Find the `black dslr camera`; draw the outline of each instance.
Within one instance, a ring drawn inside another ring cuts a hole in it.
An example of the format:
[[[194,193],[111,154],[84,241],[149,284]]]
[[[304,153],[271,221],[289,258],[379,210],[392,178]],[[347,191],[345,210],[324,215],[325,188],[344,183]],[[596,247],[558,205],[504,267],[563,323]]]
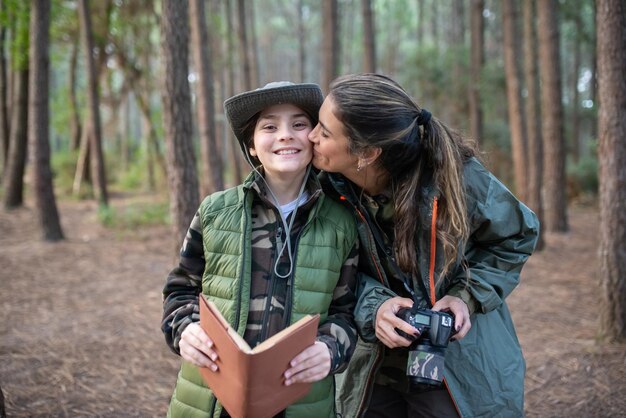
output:
[[[406,333],[398,329],[395,330],[402,336],[414,342],[409,347],[409,353],[406,372],[411,384],[422,385],[440,386],[443,380],[445,350],[451,337],[456,333],[454,325],[454,317],[446,312],[434,311],[427,309],[403,308],[397,312],[397,316],[417,329],[421,334],[417,337]]]

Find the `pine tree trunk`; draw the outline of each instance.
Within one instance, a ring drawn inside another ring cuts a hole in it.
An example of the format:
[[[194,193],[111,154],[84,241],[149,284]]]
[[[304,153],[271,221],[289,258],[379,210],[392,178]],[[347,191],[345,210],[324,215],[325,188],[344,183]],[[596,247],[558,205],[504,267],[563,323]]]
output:
[[[464,91],[465,82],[463,80],[465,73],[464,63],[465,39],[466,26],[465,23],[465,9],[462,1],[452,2],[451,9],[451,17],[452,27],[449,32],[450,38],[450,49],[455,52],[452,61],[452,89],[454,98],[448,107],[452,112],[449,119],[454,126],[462,130],[466,130],[467,102],[459,99]]]
[[[574,44],[572,48],[574,52],[574,62],[571,71],[571,79],[570,84],[572,99],[570,121],[571,130],[570,141],[570,148],[573,162],[578,163],[581,154],[580,133],[580,105],[579,107],[580,96],[578,86],[579,75],[581,71],[582,49],[582,36],[577,35],[574,39]],[[577,34],[581,34],[583,31],[581,16],[577,14],[574,19]]]
[[[177,253],[191,221],[198,207],[199,201],[199,191],[196,164],[192,141],[191,99],[188,78],[189,15],[187,2],[178,0],[164,0],[161,20],[162,54],[164,73],[162,94],[164,127],[167,152],[166,157],[170,198],[170,211],[175,242],[174,248]]]
[[[600,269],[603,291],[603,303],[601,303],[601,333],[610,340],[626,341],[626,141],[626,79],[624,75],[626,71],[626,6],[622,0],[597,0],[597,22],[598,94],[599,101],[598,122],[599,143],[600,219]]]
[[[250,1],[246,10],[246,19],[248,23],[249,30],[247,33],[247,38],[248,42],[246,48],[250,62],[252,88],[257,88],[261,86],[260,81],[260,73],[258,51],[258,46],[256,30],[255,5],[263,3]]]
[[[337,0],[323,0],[322,7],[323,19],[322,29],[323,33],[322,46],[323,61],[322,68],[322,89],[328,91],[330,83],[339,74],[339,56],[338,19],[338,7]]]
[[[234,20],[231,0],[226,0],[226,18],[228,30],[227,31],[227,69],[228,73],[226,77],[228,81],[227,93],[228,97],[232,97],[235,93],[235,64],[233,60],[234,43]],[[243,182],[243,177],[244,167],[248,165],[243,162],[242,154],[230,127],[226,130],[227,134],[227,142],[233,175],[234,183],[239,184]]]
[[[246,11],[245,0],[237,0],[237,7],[238,19],[237,32],[239,43],[238,52],[239,50],[243,79],[243,90],[248,91],[253,88],[252,81],[252,73],[250,55],[248,49],[248,37],[246,21]],[[259,86],[254,86],[254,88],[261,87]]]
[[[30,46],[30,74],[29,97],[29,116],[28,133],[33,175],[35,201],[44,239],[50,241],[57,241],[63,239],[63,233],[61,227],[54,193],[50,160],[49,129],[49,54],[50,0],[31,0]]]
[[[192,53],[198,77],[197,88],[197,99],[198,131],[202,156],[202,179],[201,183],[202,193],[205,196],[219,190],[224,190],[224,185],[222,175],[222,162],[217,147],[215,123],[215,113],[212,64],[210,61],[211,51],[205,13],[204,0],[192,0],[190,4],[191,36]]]
[[[537,4],[540,75],[541,90],[542,128],[544,159],[543,182],[544,212],[547,230],[557,232],[564,232],[568,230],[566,181],[565,172],[565,144],[563,132],[563,115],[560,56],[559,48],[558,14],[558,0],[539,0]]]
[[[299,73],[299,82],[305,82],[306,78],[306,35],[304,22],[303,9],[303,0],[298,0],[297,8],[298,7],[297,13],[298,23],[298,51]]]
[[[71,117],[70,122],[71,125],[70,130],[70,150],[77,150],[80,146],[80,140],[82,132],[82,128],[78,108],[78,103],[76,95],[77,72],[79,43],[78,38],[73,41],[71,56],[68,81]]]
[[[535,17],[535,0],[528,0],[523,3],[524,76],[527,93],[525,104],[528,166],[527,171],[528,177],[526,202],[538,217],[541,225],[543,220],[543,203],[541,193],[543,165],[543,157],[541,133],[537,57],[536,51],[537,47]],[[543,239],[543,228],[540,229],[536,250],[541,250],[544,244]]]
[[[470,135],[478,144],[482,139],[483,134],[482,109],[480,94],[481,75],[484,62],[484,20],[483,16],[484,4],[484,0],[471,0],[470,22],[471,42],[470,71],[469,100]]]
[[[0,182],[6,169],[9,149],[9,138],[10,134],[9,125],[9,115],[7,105],[8,84],[7,83],[7,65],[5,53],[6,28],[2,25],[0,25]],[[4,13],[5,7],[4,1],[0,0],[0,13]]]
[[[364,57],[363,72],[372,73],[376,72],[376,58],[375,35],[375,22],[371,5],[371,0],[361,0],[363,23],[364,53]]]
[[[72,194],[76,197],[80,197],[80,193],[83,183],[84,182],[90,182],[89,172],[90,174],[90,148],[91,140],[90,136],[92,131],[88,120],[81,134],[80,142],[75,173],[73,181]]]
[[[423,43],[424,33],[424,0],[416,0],[417,6],[417,22],[416,43],[419,45]]]
[[[521,98],[521,79],[518,59],[520,55],[519,36],[517,29],[518,14],[514,0],[503,0],[503,9],[504,65],[505,63],[508,116],[511,134],[511,144],[514,176],[515,192],[520,200],[526,200],[527,161],[526,152],[526,136],[523,109]]]
[[[88,81],[88,88],[87,88],[89,121],[88,126],[92,129],[89,135],[90,139],[89,152],[91,156],[91,172],[94,192],[100,205],[108,206],[108,196],[103,152],[102,149],[102,135],[99,108],[98,79],[96,68],[92,53],[94,44],[89,6],[88,0],[79,0],[79,13],[81,24],[81,33],[85,49],[85,64]]]
[[[28,69],[14,71],[14,94],[12,114],[10,139],[7,167],[3,178],[4,192],[4,208],[11,209],[19,207],[23,205],[24,182],[24,176],[27,152],[27,135],[28,113],[27,107],[28,93]]]

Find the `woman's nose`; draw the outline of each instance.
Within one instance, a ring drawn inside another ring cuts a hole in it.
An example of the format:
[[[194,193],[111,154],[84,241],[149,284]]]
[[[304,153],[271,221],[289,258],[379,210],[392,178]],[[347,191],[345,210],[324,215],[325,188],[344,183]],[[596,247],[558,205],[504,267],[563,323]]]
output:
[[[308,140],[314,143],[316,143],[317,133],[319,124],[318,124],[309,132],[308,136]]]

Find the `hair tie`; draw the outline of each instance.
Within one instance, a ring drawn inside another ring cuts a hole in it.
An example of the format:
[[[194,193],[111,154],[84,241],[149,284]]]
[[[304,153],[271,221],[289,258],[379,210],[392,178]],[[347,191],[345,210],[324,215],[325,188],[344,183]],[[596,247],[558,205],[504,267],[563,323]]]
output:
[[[417,117],[417,124],[423,126],[424,126],[430,121],[431,117],[432,116],[430,112],[423,108],[422,108],[420,112]]]

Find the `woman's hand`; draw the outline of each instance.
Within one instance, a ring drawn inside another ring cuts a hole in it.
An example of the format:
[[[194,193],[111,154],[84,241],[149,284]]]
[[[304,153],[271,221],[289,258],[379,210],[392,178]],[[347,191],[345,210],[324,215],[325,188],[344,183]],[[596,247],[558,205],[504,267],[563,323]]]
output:
[[[397,328],[410,335],[419,335],[419,331],[395,315],[402,308],[411,308],[413,305],[413,299],[398,297],[393,297],[384,302],[379,308],[376,314],[375,325],[375,329],[376,337],[386,346],[390,348],[402,347],[406,347],[410,345],[411,341],[399,335],[395,329]]]
[[[327,345],[317,340],[315,343],[308,347],[291,360],[289,369],[284,373],[285,383],[286,386],[299,382],[315,382],[321,380],[329,374],[331,366],[330,352]]]
[[[435,303],[432,310],[437,311],[448,311],[454,315],[455,329],[457,332],[452,339],[456,340],[461,340],[467,334],[471,327],[471,324],[469,310],[466,303],[461,299],[454,296],[446,295]]]
[[[213,343],[204,330],[200,326],[199,322],[195,322],[190,324],[186,327],[181,335],[181,339],[179,344],[181,357],[196,366],[209,368],[210,370],[217,371],[218,367],[215,362],[218,358],[217,354],[213,349]]]

